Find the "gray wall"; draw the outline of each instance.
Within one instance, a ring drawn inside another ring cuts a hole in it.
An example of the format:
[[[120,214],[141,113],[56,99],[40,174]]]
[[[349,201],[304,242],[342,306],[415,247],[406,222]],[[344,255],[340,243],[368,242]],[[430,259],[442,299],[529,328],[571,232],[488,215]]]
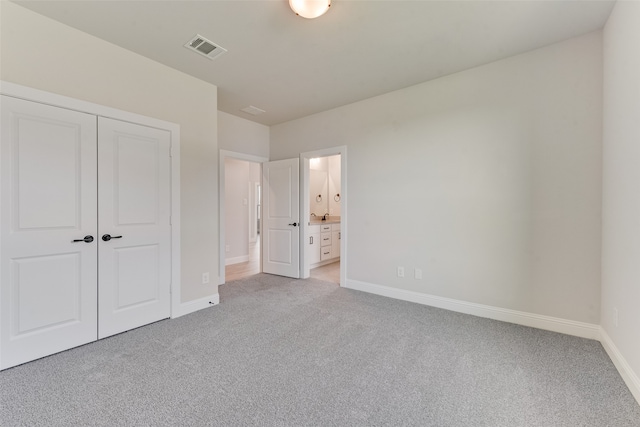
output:
[[[1,19],[0,79],[18,84],[176,123],[181,126],[181,217],[182,282],[181,295],[183,302],[217,294],[217,284],[201,285],[201,273],[210,272],[215,278],[218,267],[218,217],[217,164],[218,160],[217,133],[217,88],[209,84],[121,48],[37,14],[7,1],[0,1]]]
[[[600,321],[602,54],[601,32],[596,32],[534,51],[353,104],[271,127],[271,160],[296,157],[302,152],[342,145],[348,146],[348,279],[494,306],[596,324]],[[423,280],[396,277],[396,266],[404,266],[409,274],[415,266],[423,270]]]
[[[255,122],[220,111],[218,113],[218,141],[220,149],[266,158],[269,158],[269,127]]]
[[[640,399],[640,201],[640,2],[619,2],[615,6],[604,31],[604,88],[603,237],[602,260],[602,326],[633,371],[636,399]],[[617,310],[618,324],[614,324],[615,310]]]

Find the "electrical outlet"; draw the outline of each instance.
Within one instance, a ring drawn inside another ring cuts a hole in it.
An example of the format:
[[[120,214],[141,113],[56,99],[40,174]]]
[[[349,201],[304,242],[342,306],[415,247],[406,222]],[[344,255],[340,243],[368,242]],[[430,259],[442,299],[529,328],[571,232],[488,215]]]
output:
[[[210,280],[209,272],[206,272],[202,274],[202,284],[207,284],[211,281]]]
[[[230,252],[231,250],[230,245],[226,245],[225,250],[227,251],[225,252]]]
[[[418,268],[415,268],[414,273],[414,277],[419,280],[422,279],[422,270]]]
[[[401,278],[403,278],[405,274],[404,269],[404,267],[398,266],[397,269],[397,276]]]
[[[618,309],[614,307],[613,310],[613,323],[616,328],[618,325]]]

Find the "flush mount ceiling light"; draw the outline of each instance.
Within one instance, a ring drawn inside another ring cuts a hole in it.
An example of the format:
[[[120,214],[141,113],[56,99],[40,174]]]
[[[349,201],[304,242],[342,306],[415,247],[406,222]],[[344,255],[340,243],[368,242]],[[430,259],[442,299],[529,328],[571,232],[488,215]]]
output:
[[[311,19],[316,18],[322,15],[328,11],[331,5],[331,0],[289,0],[289,4],[291,8],[296,14],[305,18]]]

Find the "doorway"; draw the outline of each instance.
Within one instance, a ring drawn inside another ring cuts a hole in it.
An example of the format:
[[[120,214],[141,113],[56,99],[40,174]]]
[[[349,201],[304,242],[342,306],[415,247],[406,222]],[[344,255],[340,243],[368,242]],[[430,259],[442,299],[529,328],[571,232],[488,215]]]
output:
[[[262,163],[269,159],[255,156],[221,150],[220,155],[220,265],[220,284],[248,277],[262,272],[261,257],[261,227]]]
[[[301,223],[303,230],[301,234],[302,278],[312,277],[342,285],[346,285],[347,247],[346,240],[347,218],[347,153],[346,146],[332,148],[302,153],[300,157],[303,168],[302,174]]]

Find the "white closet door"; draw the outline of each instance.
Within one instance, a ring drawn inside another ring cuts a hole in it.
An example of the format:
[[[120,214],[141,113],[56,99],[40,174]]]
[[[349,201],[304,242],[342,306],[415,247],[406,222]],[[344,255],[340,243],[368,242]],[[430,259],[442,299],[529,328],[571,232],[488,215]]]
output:
[[[171,258],[170,193],[170,132],[105,118],[99,118],[98,126],[99,236],[99,274],[98,279],[99,339],[170,317]]]
[[[1,179],[0,208],[0,370],[95,340],[97,336],[97,316],[96,263],[98,239],[96,233],[96,116],[86,114],[0,95],[1,128],[0,133],[0,173]]]

